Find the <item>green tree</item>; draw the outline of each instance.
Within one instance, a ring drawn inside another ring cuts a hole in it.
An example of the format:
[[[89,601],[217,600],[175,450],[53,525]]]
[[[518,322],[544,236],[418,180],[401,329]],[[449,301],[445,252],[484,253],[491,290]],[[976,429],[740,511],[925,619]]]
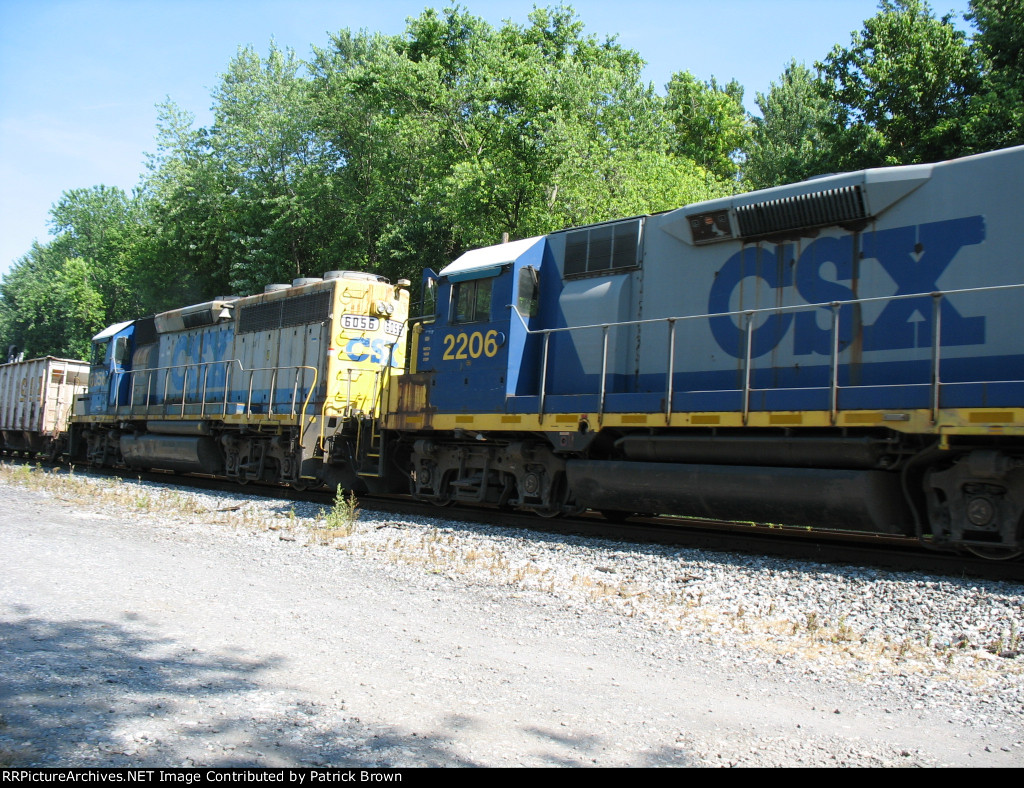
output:
[[[735,179],[740,171],[741,153],[747,146],[750,133],[749,122],[743,106],[743,88],[735,79],[721,87],[713,76],[709,82],[700,82],[689,71],[674,74],[666,87],[665,109],[670,125],[670,148],[676,156],[690,159],[722,180]]]
[[[981,151],[1024,143],[1024,3],[1020,0],[972,0],[968,17],[977,27],[974,44],[982,65],[982,86],[972,98],[969,124],[967,133],[972,150]]]
[[[156,311],[230,292],[230,217],[227,203],[229,194],[209,145],[208,130],[195,127],[194,117],[169,100],[158,106],[157,152],[148,157],[149,173],[143,182],[142,197],[147,208],[146,253],[151,284],[146,302]]]
[[[36,243],[28,253],[16,262],[0,284],[0,324],[3,328],[5,345],[15,344],[29,357],[49,355],[81,359],[89,358],[90,339],[106,322],[103,298],[93,283],[96,277],[88,261],[80,257],[66,258],[53,248]]]
[[[51,224],[54,240],[45,245],[38,243],[8,271],[0,285],[0,321],[6,342],[19,345],[29,355],[60,355],[81,358],[87,357],[91,336],[104,325],[137,314],[141,306],[139,282],[147,276],[146,268],[137,254],[142,223],[139,201],[119,189],[97,186],[92,188],[68,190],[51,209]]]
[[[978,87],[978,65],[964,34],[953,26],[950,16],[936,18],[926,0],[881,0],[879,13],[864,22],[863,30],[853,33],[849,48],[836,45],[823,62],[816,64],[825,79],[825,94],[838,108],[833,131],[838,167],[843,168],[936,161],[961,154],[965,149],[964,125],[969,99]]]
[[[86,267],[84,271],[90,280],[88,286],[100,296],[104,315],[111,320],[120,319],[119,315],[136,314],[141,305],[137,285],[142,275],[134,249],[140,232],[140,213],[138,203],[119,188],[100,186],[66,191],[51,209],[51,229],[56,239],[49,245],[49,254],[61,260],[82,259]]]
[[[695,85],[685,112],[680,79],[670,107],[641,79],[642,58],[613,39],[585,34],[583,23],[569,7],[534,9],[524,26],[507,21],[497,28],[457,7],[413,17],[399,37],[343,30],[307,64],[272,43],[266,56],[241,48],[214,89],[213,123],[204,129],[169,99],[159,109],[156,146],[146,178],[133,196],[103,187],[69,191],[53,209],[54,242],[34,249],[3,283],[0,319],[8,331],[42,346],[69,348],[99,324],[228,294],[257,292],[266,284],[338,268],[371,270],[393,278],[416,277],[424,266],[441,266],[467,248],[587,223],[665,209],[731,192],[735,188],[737,114],[743,91],[736,83]],[[697,105],[719,113],[703,145],[693,112]],[[85,311],[57,305],[35,282],[44,281]],[[76,323],[74,338],[62,335],[46,314]]]
[[[326,242],[337,267],[374,271],[394,278],[413,273],[410,261],[418,258],[432,262],[451,253],[453,230],[430,186],[445,176],[452,154],[453,114],[458,115],[458,107],[449,113],[453,76],[446,78],[438,59],[422,56],[427,43],[345,30],[334,36],[329,49],[316,49],[313,64],[314,127],[324,153],[319,159],[321,220],[334,240]],[[441,38],[441,30],[429,29],[421,35],[429,42]],[[445,50],[445,56],[456,60],[459,53]]]
[[[823,85],[815,73],[804,65],[791,61],[777,83],[773,82],[767,95],[758,92],[755,100],[762,116],[752,118],[752,131],[744,169],[745,178],[753,188],[763,188],[798,181],[830,171],[834,163],[829,131],[837,110],[823,94]]]
[[[229,234],[231,240],[230,281],[235,290],[258,291],[271,281],[287,280],[307,274],[315,263],[319,268],[315,230],[315,213],[311,211],[308,196],[314,147],[311,137],[308,98],[309,83],[303,75],[304,65],[291,50],[281,51],[272,43],[265,59],[249,48],[240,49],[214,93],[214,123],[208,138],[215,160],[219,165],[225,205],[231,220]]]
[[[353,268],[366,266],[389,275],[414,275],[424,264],[440,265],[466,247],[498,242],[503,231],[516,238],[626,214],[676,207],[680,197],[727,193],[730,186],[692,160],[669,150],[669,126],[653,89],[641,82],[641,58],[613,41],[584,35],[582,22],[567,8],[535,9],[524,27],[508,22],[498,29],[456,7],[440,14],[429,10],[410,20],[404,37],[383,37],[345,31],[333,37],[330,49],[318,50],[312,67],[318,132],[329,155],[319,159],[331,204],[338,206],[333,225],[346,247],[340,252]]]
[[[321,268],[316,212],[312,207],[317,188],[313,180],[316,145],[312,135],[308,98],[309,85],[302,62],[289,50],[280,50],[272,43],[265,59],[250,48],[240,48],[214,92],[214,121],[210,129],[195,129],[193,118],[168,101],[161,107],[157,154],[151,157],[146,195],[154,201],[155,229],[153,252],[157,260],[182,263],[193,276],[186,286],[205,297],[230,292],[255,292],[271,281],[289,280]]]

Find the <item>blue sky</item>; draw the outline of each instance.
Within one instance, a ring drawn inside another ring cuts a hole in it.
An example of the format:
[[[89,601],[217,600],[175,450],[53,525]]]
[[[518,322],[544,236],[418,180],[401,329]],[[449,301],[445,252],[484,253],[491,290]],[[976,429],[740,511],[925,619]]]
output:
[[[264,54],[271,38],[305,58],[313,45],[326,46],[330,33],[347,28],[400,34],[408,17],[418,15],[424,8],[451,5],[420,0],[15,0],[0,0],[0,274],[27,251],[34,240],[49,241],[49,210],[65,190],[102,184],[130,191],[144,172],[145,152],[155,152],[156,104],[168,97],[196,116],[198,125],[209,124],[210,94],[239,46],[251,45]],[[835,43],[848,44],[852,32],[877,11],[877,0],[578,0],[572,4],[589,32],[601,37],[615,33],[623,46],[637,50],[648,63],[644,76],[661,92],[673,73],[687,69],[700,78],[737,79],[745,88],[747,109],[754,110],[755,92],[766,92],[792,57],[809,65],[825,56]],[[463,0],[462,5],[495,25],[506,19],[523,24],[534,5],[557,5],[543,0]],[[953,11],[962,30],[968,0],[932,0],[937,14]]]

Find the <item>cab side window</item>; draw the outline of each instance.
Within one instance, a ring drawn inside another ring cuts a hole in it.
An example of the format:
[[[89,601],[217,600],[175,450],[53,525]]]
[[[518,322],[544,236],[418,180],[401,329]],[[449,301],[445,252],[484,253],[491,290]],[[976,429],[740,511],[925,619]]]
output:
[[[454,307],[451,320],[453,324],[481,322],[490,320],[491,301],[493,278],[484,278],[456,283],[454,287],[453,299]]]
[[[93,343],[91,365],[94,366],[101,366],[105,364],[106,357],[109,344],[109,340],[102,341]]]
[[[437,280],[431,277],[424,280],[421,304],[421,317],[437,317],[438,313],[439,301],[437,297],[438,293]]]
[[[517,308],[521,315],[528,317],[536,316],[538,310],[539,280],[537,268],[528,266],[520,270],[519,274]]]
[[[113,358],[116,365],[123,366],[127,365],[130,360],[130,346],[128,337],[118,337],[115,342]]]

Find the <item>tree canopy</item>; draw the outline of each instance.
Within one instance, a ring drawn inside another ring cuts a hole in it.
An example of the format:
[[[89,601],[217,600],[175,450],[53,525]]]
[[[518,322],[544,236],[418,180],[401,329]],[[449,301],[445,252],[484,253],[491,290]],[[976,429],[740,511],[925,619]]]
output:
[[[758,93],[755,100],[762,116],[752,118],[752,127],[744,172],[749,185],[754,188],[762,188],[801,180],[829,171],[833,164],[831,127],[839,109],[824,94],[823,87],[815,73],[805,65],[791,61],[777,83],[773,82],[767,95]]]
[[[879,13],[864,22],[864,29],[853,34],[849,47],[836,46],[818,66],[822,75],[825,96],[835,103],[833,131],[841,169],[942,160],[964,150],[963,120],[971,96],[977,91],[980,81],[976,57],[963,32],[955,28],[950,17],[936,18],[926,0],[881,0]]]

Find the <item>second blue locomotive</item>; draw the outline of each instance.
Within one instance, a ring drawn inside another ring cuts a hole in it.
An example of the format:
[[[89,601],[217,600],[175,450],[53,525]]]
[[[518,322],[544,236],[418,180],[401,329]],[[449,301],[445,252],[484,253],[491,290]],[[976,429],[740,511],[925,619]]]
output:
[[[677,514],[919,535],[931,544],[965,548],[997,558],[1024,550],[1024,258],[1020,186],[1024,179],[1024,147],[949,162],[854,172],[468,252],[425,282],[437,290],[435,313],[413,325],[410,373],[392,383],[384,424],[409,450],[415,495],[442,503],[452,500],[507,504],[553,514],[590,507],[617,517],[636,512]]]

